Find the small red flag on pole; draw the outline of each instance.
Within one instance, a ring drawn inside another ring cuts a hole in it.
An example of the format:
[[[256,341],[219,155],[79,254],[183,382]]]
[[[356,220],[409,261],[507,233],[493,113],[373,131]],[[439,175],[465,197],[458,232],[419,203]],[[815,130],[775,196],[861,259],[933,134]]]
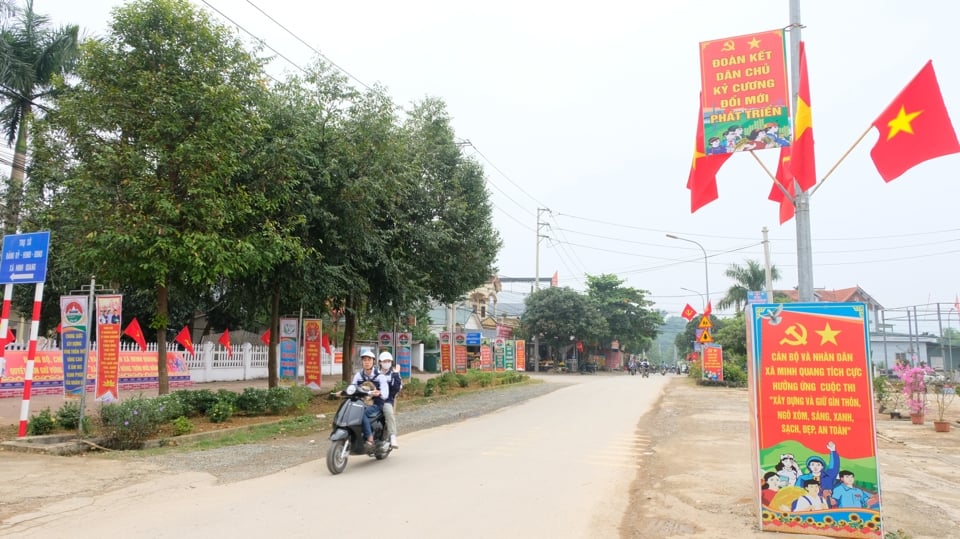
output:
[[[232,349],[230,341],[229,331],[226,327],[218,340],[218,343],[225,347],[228,353],[228,357],[232,357]]]
[[[270,342],[271,330],[269,328],[260,336],[260,340],[266,345],[269,346]]]
[[[137,343],[141,351],[146,351],[146,343],[144,335],[136,318],[134,317],[128,326],[124,329],[123,334],[128,336]]]
[[[191,355],[195,355],[195,352],[190,333],[188,325],[184,327],[175,338],[175,341],[183,346]]]
[[[693,319],[696,316],[697,312],[691,305],[687,304],[686,305],[681,314],[683,318],[689,321]]]

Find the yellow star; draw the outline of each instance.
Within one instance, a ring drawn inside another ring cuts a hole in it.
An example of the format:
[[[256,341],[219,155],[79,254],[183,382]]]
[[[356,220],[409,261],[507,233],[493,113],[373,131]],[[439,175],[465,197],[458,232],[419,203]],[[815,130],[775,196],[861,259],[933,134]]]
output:
[[[752,37],[754,38],[747,43],[750,45],[750,49],[757,48],[758,48],[760,44],[760,39],[759,41],[756,37]]]
[[[836,335],[842,332],[839,330],[832,330],[828,322],[826,324],[823,330],[818,330],[814,331],[821,336],[821,341],[820,345],[830,342],[836,345],[838,344],[836,340]]]
[[[696,169],[696,164],[698,159],[705,157],[705,153],[701,152],[697,149],[695,147],[695,150],[693,160],[691,166],[694,169]]]
[[[886,140],[890,140],[901,131],[911,134],[914,134],[912,127],[910,122],[924,112],[922,110],[910,113],[906,113],[905,108],[902,106],[897,116],[891,120],[887,124],[890,129]]]

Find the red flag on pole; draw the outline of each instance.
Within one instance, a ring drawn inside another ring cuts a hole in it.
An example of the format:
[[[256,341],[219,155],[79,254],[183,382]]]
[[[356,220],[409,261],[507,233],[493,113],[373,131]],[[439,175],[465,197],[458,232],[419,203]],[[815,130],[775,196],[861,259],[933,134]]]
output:
[[[266,345],[269,346],[271,333],[270,328],[269,328],[260,336],[260,340]]]
[[[802,40],[799,45],[799,75],[794,140],[791,152],[790,168],[802,191],[807,191],[817,183],[815,164],[812,124],[811,104],[804,43]],[[783,205],[781,205],[781,224],[783,221]],[[783,184],[788,187],[788,182]],[[790,213],[792,218],[793,209]]]
[[[954,305],[958,313],[960,313],[960,295],[955,295],[955,303]]]
[[[226,327],[218,340],[218,343],[225,347],[227,351],[228,357],[232,357],[232,349],[230,341],[229,331]]]
[[[705,317],[709,317],[712,313],[712,304],[709,300],[702,316]]]
[[[691,213],[695,212],[702,207],[718,198],[718,193],[716,181],[716,175],[719,169],[732,154],[719,152],[712,143],[709,153],[705,148],[703,122],[702,99],[697,120],[695,150],[686,186],[691,192]]]
[[[188,326],[184,326],[184,327],[175,338],[175,342],[181,344],[191,355],[195,355],[195,352],[190,332]]]
[[[146,351],[146,342],[140,326],[136,318],[134,317],[128,326],[124,329],[123,334],[128,336],[137,343],[141,351]]]
[[[795,208],[793,199],[795,195],[794,178],[792,171],[791,151],[789,147],[781,147],[780,152],[780,157],[775,177],[776,181],[772,187],[768,199],[779,203],[780,207],[779,217],[781,225],[795,216]],[[780,187],[781,184],[788,193],[786,195]]]
[[[58,334],[62,333],[62,323],[58,323],[58,324],[55,330]]]
[[[691,305],[687,304],[686,305],[681,314],[683,318],[689,321],[693,319],[696,316],[697,312]]]
[[[16,336],[12,328],[8,328],[6,335],[0,337],[0,350],[4,350],[8,345],[16,341]]]
[[[559,282],[558,274],[558,270],[557,272],[556,270],[551,279],[551,287],[558,287],[558,280]]]
[[[948,114],[932,64],[929,60],[918,74],[900,93],[872,124],[879,130],[879,138],[871,152],[871,156],[882,178],[887,182],[894,180],[911,168],[927,160],[948,154],[960,152],[960,145]]]
[[[333,355],[331,349],[330,345],[329,336],[325,334],[321,336],[321,345],[328,355]]]

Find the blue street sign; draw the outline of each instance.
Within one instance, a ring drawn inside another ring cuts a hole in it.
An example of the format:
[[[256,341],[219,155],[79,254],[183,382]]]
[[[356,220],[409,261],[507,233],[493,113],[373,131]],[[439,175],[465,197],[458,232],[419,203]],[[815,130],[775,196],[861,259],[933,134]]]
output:
[[[471,332],[466,332],[466,345],[468,346],[481,345],[481,332],[477,331],[478,332]]]
[[[41,283],[45,281],[47,266],[50,231],[6,235],[3,239],[2,255],[0,255],[0,284]]]

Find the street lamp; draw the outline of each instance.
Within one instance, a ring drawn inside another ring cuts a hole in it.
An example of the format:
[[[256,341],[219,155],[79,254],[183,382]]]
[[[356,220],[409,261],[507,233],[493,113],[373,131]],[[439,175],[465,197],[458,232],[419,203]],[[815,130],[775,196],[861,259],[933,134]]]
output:
[[[705,308],[706,302],[705,297],[703,293],[692,289],[681,287],[680,288],[680,289],[686,291],[694,293],[700,296],[703,302]]]
[[[709,300],[710,295],[709,288],[709,271],[708,267],[707,254],[705,249],[699,242],[671,234],[666,234],[666,237],[695,244],[700,248],[703,253],[705,273],[705,283],[706,291],[705,295],[707,300],[704,304],[704,310],[706,310],[707,303]]]

